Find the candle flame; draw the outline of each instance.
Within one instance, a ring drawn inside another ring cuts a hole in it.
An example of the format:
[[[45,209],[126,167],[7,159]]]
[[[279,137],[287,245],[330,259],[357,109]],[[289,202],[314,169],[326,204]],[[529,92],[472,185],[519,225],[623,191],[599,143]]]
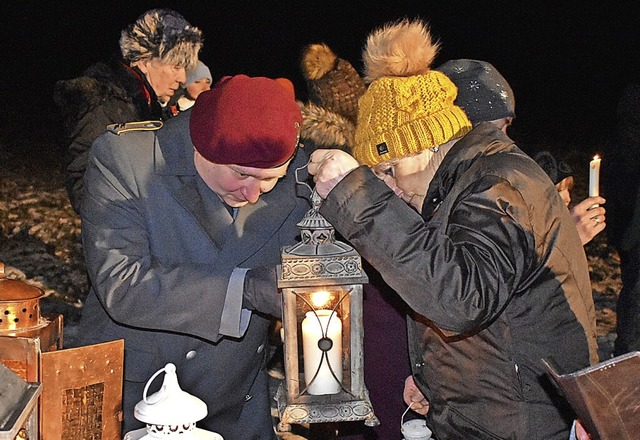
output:
[[[593,160],[599,160],[601,159],[599,155],[597,153],[593,158]]]
[[[329,303],[332,298],[331,292],[326,291],[316,291],[311,294],[310,300],[314,308],[321,308],[325,306]]]

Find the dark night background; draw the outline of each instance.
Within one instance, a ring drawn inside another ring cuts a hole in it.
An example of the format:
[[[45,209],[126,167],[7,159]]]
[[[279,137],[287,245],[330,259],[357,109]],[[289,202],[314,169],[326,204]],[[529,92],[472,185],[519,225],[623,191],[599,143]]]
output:
[[[151,7],[169,7],[182,13],[190,22],[203,30],[206,42],[200,56],[211,69],[215,80],[224,75],[242,73],[257,76],[286,76],[293,80],[299,99],[306,100],[305,85],[299,69],[300,48],[309,43],[325,42],[340,56],[361,70],[361,49],[367,35],[375,26],[404,17],[422,17],[430,23],[432,32],[443,44],[434,66],[453,58],[476,58],[492,62],[510,82],[515,92],[518,117],[510,133],[523,148],[531,146],[551,147],[569,144],[591,155],[606,140],[615,121],[615,106],[626,82],[638,79],[637,62],[640,39],[640,14],[635,2],[618,2],[458,1],[444,0],[352,2],[348,1],[163,1],[27,1],[4,2],[0,19],[0,47],[2,58],[0,95],[4,112],[0,118],[0,147],[15,158],[45,149],[47,153],[63,153],[51,89],[56,80],[77,76],[93,62],[105,58],[118,47],[119,31]]]
[[[86,67],[118,50],[119,32],[149,8],[168,7],[177,10],[204,32],[205,44],[200,58],[210,67],[215,80],[224,75],[244,73],[254,76],[287,77],[294,82],[299,99],[306,100],[306,89],[299,67],[300,50],[309,43],[324,42],[361,72],[361,49],[368,33],[377,26],[405,17],[424,19],[430,23],[432,34],[441,41],[441,50],[433,65],[455,58],[473,58],[489,61],[506,77],[515,92],[517,118],[509,133],[525,151],[543,148],[573,156],[573,163],[581,173],[574,191],[576,201],[586,196],[588,161],[595,152],[601,152],[616,123],[615,108],[625,84],[640,81],[637,68],[640,43],[640,7],[636,0],[620,2],[557,1],[379,0],[365,1],[303,0],[228,0],[156,1],[0,0],[0,260],[15,268],[27,280],[44,289],[47,294],[42,303],[42,313],[63,313],[65,322],[64,343],[72,346],[88,285],[80,237],[80,219],[72,210],[62,183],[65,145],[52,95],[55,81],[79,76]],[[615,339],[616,303],[621,284],[618,256],[606,242],[606,234],[600,234],[585,247],[596,309],[598,343],[601,359],[611,358]]]

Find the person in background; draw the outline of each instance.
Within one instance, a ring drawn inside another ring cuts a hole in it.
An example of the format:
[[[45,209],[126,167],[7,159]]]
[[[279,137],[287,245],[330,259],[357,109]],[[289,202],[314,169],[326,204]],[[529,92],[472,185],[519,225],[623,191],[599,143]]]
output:
[[[302,51],[301,56],[300,68],[307,87],[308,101],[300,104],[303,117],[301,132],[301,138],[309,152],[319,148],[338,148],[349,152],[354,142],[355,128],[357,117],[358,100],[366,89],[365,82],[349,61],[338,57],[326,43],[313,43],[305,46]]]
[[[563,161],[558,161],[552,153],[546,150],[542,150],[532,155],[534,159],[543,170],[547,173],[554,184],[566,206],[569,206],[571,202],[571,191],[574,186],[574,182],[573,171],[569,165]]]
[[[549,439],[567,440],[575,414],[551,382],[540,359],[546,359],[565,372],[572,372],[598,362],[593,302],[586,257],[572,219],[547,174],[495,125],[484,122],[474,128],[461,108],[454,104],[458,88],[445,75],[429,68],[437,51],[425,22],[402,20],[378,28],[369,35],[363,55],[368,89],[360,99],[353,157],[340,150],[317,150],[312,154],[309,172],[314,176],[316,192],[324,199],[319,211],[378,271],[410,308],[409,345],[414,382],[428,407],[427,424],[438,440],[477,438]]]
[[[292,92],[279,80],[241,75],[221,79],[211,90],[201,94],[192,109],[169,120],[158,131],[135,131],[136,124],[114,125],[96,140],[89,155],[82,220],[82,235],[91,288],[80,323],[81,345],[119,339],[125,340],[123,411],[123,433],[143,426],[134,417],[134,405],[142,399],[144,386],[153,373],[170,362],[175,364],[182,389],[206,402],[209,414],[198,426],[221,434],[225,440],[274,440],[264,352],[271,320],[281,316],[281,301],[276,282],[275,267],[280,261],[281,247],[296,243],[297,225],[310,207],[308,197],[297,197],[294,170],[308,163],[308,157],[298,144],[301,114]]]
[[[183,87],[183,94],[177,101],[177,106],[179,111],[184,111],[192,107],[200,93],[211,89],[212,77],[210,70],[202,61],[198,61],[197,66],[192,70],[188,71],[187,79]]]
[[[362,423],[347,422],[335,427],[341,440],[373,440],[400,439],[402,435],[400,427],[402,416],[406,408],[402,396],[405,378],[411,374],[408,355],[405,305],[393,292],[372,266],[363,260],[364,268],[370,280],[363,287],[364,292],[363,311],[364,339],[364,379],[375,414],[381,424],[369,428]],[[303,47],[301,61],[301,72],[306,82],[309,100],[301,106],[303,117],[301,133],[301,141],[309,153],[319,149],[341,149],[349,153],[354,145],[358,107],[358,99],[364,94],[366,87],[363,79],[348,60],[340,58],[325,43],[313,43]],[[416,414],[407,414],[407,420]]]
[[[606,225],[606,209],[600,205],[605,203],[605,199],[600,196],[588,197],[577,204],[570,206],[571,200],[571,191],[574,185],[573,171],[570,166],[563,161],[559,161],[548,151],[544,150],[538,152],[533,155],[534,159],[549,176],[565,204],[569,208],[583,245],[589,243],[594,237],[605,229]]]
[[[607,238],[619,253],[622,286],[616,306],[617,322],[617,337],[615,341],[614,352],[616,356],[632,351],[640,350],[640,172],[640,98],[640,83],[628,83],[624,89],[617,105],[617,122],[612,140],[605,152],[602,163],[602,185],[608,201],[610,222],[607,231]]]
[[[144,13],[133,23],[122,30],[119,43],[120,52],[107,61],[99,62],[89,67],[79,78],[57,81],[54,90],[54,100],[62,112],[65,136],[67,140],[65,185],[73,208],[77,213],[81,212],[83,197],[83,180],[89,151],[93,142],[110,124],[149,120],[164,120],[173,115],[167,110],[168,101],[186,80],[186,70],[196,66],[199,52],[202,46],[202,32],[193,26],[178,12],[167,9],[153,9]]]
[[[516,116],[515,111],[515,96],[510,85],[501,73],[491,64],[485,61],[470,59],[458,59],[448,61],[434,69],[440,71],[449,77],[459,90],[455,103],[463,109],[475,127],[482,122],[490,122],[498,127],[506,134]],[[605,199],[599,196],[587,198],[570,208],[571,214],[573,218],[583,245],[587,243],[605,228]],[[570,191],[573,186],[573,179],[570,168],[563,162],[558,162],[549,151],[539,152],[534,158],[547,173],[555,185],[568,208],[571,201]]]
[[[470,59],[457,59],[448,61],[433,69],[445,74],[457,87],[458,93],[454,103],[465,112],[474,127],[482,122],[489,122],[495,125],[506,134],[508,128],[516,117],[515,110],[515,95],[509,83],[493,65],[485,61]]]

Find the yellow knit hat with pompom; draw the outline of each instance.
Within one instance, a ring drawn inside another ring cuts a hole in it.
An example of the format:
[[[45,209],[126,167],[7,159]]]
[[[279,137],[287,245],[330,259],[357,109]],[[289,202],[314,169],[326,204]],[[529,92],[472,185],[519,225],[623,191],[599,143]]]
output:
[[[370,81],[369,87],[358,103],[358,117],[353,155],[362,164],[373,166],[381,162],[419,153],[426,149],[438,146],[463,136],[471,130],[472,125],[462,109],[454,104],[458,89],[443,73],[429,69],[438,48],[431,40],[429,32],[424,22],[403,20],[374,31],[368,38],[363,57],[365,65],[366,80]]]

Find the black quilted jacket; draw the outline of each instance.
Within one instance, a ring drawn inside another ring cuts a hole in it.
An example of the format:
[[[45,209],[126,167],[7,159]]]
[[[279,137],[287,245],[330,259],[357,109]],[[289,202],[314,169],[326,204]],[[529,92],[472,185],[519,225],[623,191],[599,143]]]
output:
[[[366,167],[355,169],[331,191],[321,207],[321,213],[371,263],[414,312],[409,321],[409,347],[415,380],[431,404],[427,422],[437,439],[567,439],[573,414],[548,380],[541,359],[546,359],[565,374],[585,367],[598,361],[593,303],[586,257],[571,216],[546,173],[492,124],[481,124],[452,147],[439,167],[429,187],[422,214],[416,213]]]
[[[74,210],[79,213],[82,202],[83,180],[87,162],[87,155],[93,141],[106,130],[108,124],[155,119],[162,119],[162,110],[154,92],[141,73],[127,66],[119,60],[115,58],[108,62],[100,62],[90,67],[79,78],[57,81],[54,90],[54,100],[62,112],[64,123],[64,130],[68,145],[66,153],[66,173],[65,184]]]

